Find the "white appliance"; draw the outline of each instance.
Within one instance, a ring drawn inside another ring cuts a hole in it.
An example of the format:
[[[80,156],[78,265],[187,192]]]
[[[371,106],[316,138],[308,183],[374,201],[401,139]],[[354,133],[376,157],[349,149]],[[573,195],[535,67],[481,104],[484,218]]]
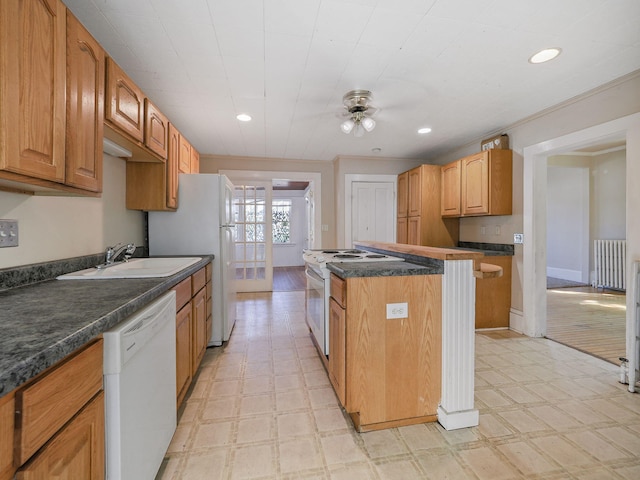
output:
[[[214,174],[179,174],[178,210],[174,212],[149,212],[148,219],[150,255],[194,255],[213,254],[212,295],[212,335],[208,342],[208,346],[220,346],[224,341],[228,341],[236,319],[235,288],[234,241],[233,196],[234,186],[225,175]]]
[[[175,322],[176,308],[175,291],[170,291],[152,303],[104,334],[104,368],[106,468],[107,480],[154,480],[176,428],[177,421],[176,408],[176,351]]]
[[[305,262],[305,272],[307,282],[305,296],[306,320],[318,346],[325,355],[329,356],[329,322],[330,272],[327,268],[327,263],[361,262],[395,261],[404,261],[402,258],[355,249],[327,250],[305,250],[302,257]]]

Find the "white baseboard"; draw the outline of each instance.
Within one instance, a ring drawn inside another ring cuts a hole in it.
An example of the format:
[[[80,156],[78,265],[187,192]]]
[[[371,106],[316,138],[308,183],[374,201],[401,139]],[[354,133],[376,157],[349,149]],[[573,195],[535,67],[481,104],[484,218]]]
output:
[[[550,277],[566,280],[578,282],[582,282],[582,272],[580,271],[550,267],[547,267],[547,276]]]
[[[510,312],[509,328],[517,333],[524,334],[524,318],[523,311],[512,308],[511,307]]]

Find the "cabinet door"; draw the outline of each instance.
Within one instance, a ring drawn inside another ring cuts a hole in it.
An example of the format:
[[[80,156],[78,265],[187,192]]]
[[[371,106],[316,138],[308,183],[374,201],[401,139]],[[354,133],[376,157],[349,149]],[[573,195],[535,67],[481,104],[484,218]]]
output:
[[[111,124],[127,134],[135,140],[141,143],[144,141],[144,94],[117,64],[109,57],[107,63],[106,107],[105,118]]]
[[[178,208],[178,165],[180,149],[180,134],[176,128],[171,124],[169,124],[169,131],[168,150],[166,174],[167,198],[167,207],[172,208]]]
[[[0,30],[2,37],[0,44],[0,125],[0,169],[37,178],[63,183],[65,174],[65,140],[66,42],[66,8],[60,0],[1,0],[0,5]]]
[[[206,319],[206,298],[205,289],[203,288],[192,298],[193,318],[193,351],[192,376],[195,374],[201,362],[206,350],[207,343],[206,330],[207,332]]]
[[[344,309],[332,298],[330,298],[329,335],[329,367],[330,379],[341,404],[346,406],[346,366],[345,362],[346,350],[346,314]]]
[[[396,241],[397,243],[406,244],[408,243],[408,217],[397,218],[397,224]]]
[[[408,172],[408,216],[416,216],[421,214],[421,206],[422,200],[421,195],[422,193],[421,188],[422,184],[420,167],[416,167]]]
[[[408,171],[398,175],[397,182],[397,217],[408,217]]]
[[[200,156],[199,152],[192,146],[191,145],[190,166],[190,172],[195,174],[199,173]]]
[[[191,382],[191,327],[192,311],[191,304],[187,303],[182,309],[177,312],[176,319],[176,382],[177,390],[176,395],[178,408],[183,400]]]
[[[179,173],[191,173],[191,145],[185,137],[181,135],[180,140],[180,147],[178,169]]]
[[[463,158],[461,161],[462,187],[462,215],[480,215],[489,213],[489,160],[486,151],[478,154]]]
[[[67,100],[66,149],[66,173],[65,184],[95,192],[102,192],[104,101],[105,77],[105,53],[99,44],[70,12],[67,12]]]
[[[166,160],[168,151],[169,125],[168,119],[149,99],[145,99],[145,116],[144,129],[145,133],[144,138],[145,145],[151,150],[161,157]]]
[[[105,475],[104,440],[104,393],[100,392],[96,397],[83,408],[44,448],[16,473],[16,479],[21,480],[60,479],[74,479],[103,480]]]
[[[461,161],[457,160],[441,167],[441,216],[447,216],[456,217],[461,215],[461,198],[460,194],[461,182]]]
[[[15,405],[14,393],[11,392],[0,399],[0,479],[12,478],[12,473],[16,470],[13,466],[13,451],[14,429]]]
[[[421,217],[409,217],[407,224],[407,244],[414,245],[421,245]]]

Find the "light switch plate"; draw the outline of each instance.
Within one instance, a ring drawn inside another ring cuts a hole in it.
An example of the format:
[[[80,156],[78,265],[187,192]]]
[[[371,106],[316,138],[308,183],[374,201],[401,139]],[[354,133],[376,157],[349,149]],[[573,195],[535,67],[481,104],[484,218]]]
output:
[[[514,236],[514,244],[523,244],[524,239],[524,235],[520,233],[515,233]]]
[[[7,247],[14,247],[18,246],[18,220],[0,220],[0,248]]]
[[[408,303],[400,303],[386,304],[386,319],[399,319],[408,317]]]

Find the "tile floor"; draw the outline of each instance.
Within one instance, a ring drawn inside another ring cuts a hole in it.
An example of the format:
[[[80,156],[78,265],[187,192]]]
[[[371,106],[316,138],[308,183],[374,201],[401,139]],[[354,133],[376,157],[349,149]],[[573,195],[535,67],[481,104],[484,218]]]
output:
[[[480,411],[480,426],[448,432],[435,423],[358,434],[342,412],[304,324],[304,292],[276,292],[272,294],[242,294],[238,309],[238,320],[230,342],[223,347],[209,349],[180,417],[178,428],[157,479],[245,479],[482,479],[640,479],[640,395],[626,392],[626,387],[618,383],[616,366],[545,339],[533,339],[502,331],[476,335],[476,406]]]

